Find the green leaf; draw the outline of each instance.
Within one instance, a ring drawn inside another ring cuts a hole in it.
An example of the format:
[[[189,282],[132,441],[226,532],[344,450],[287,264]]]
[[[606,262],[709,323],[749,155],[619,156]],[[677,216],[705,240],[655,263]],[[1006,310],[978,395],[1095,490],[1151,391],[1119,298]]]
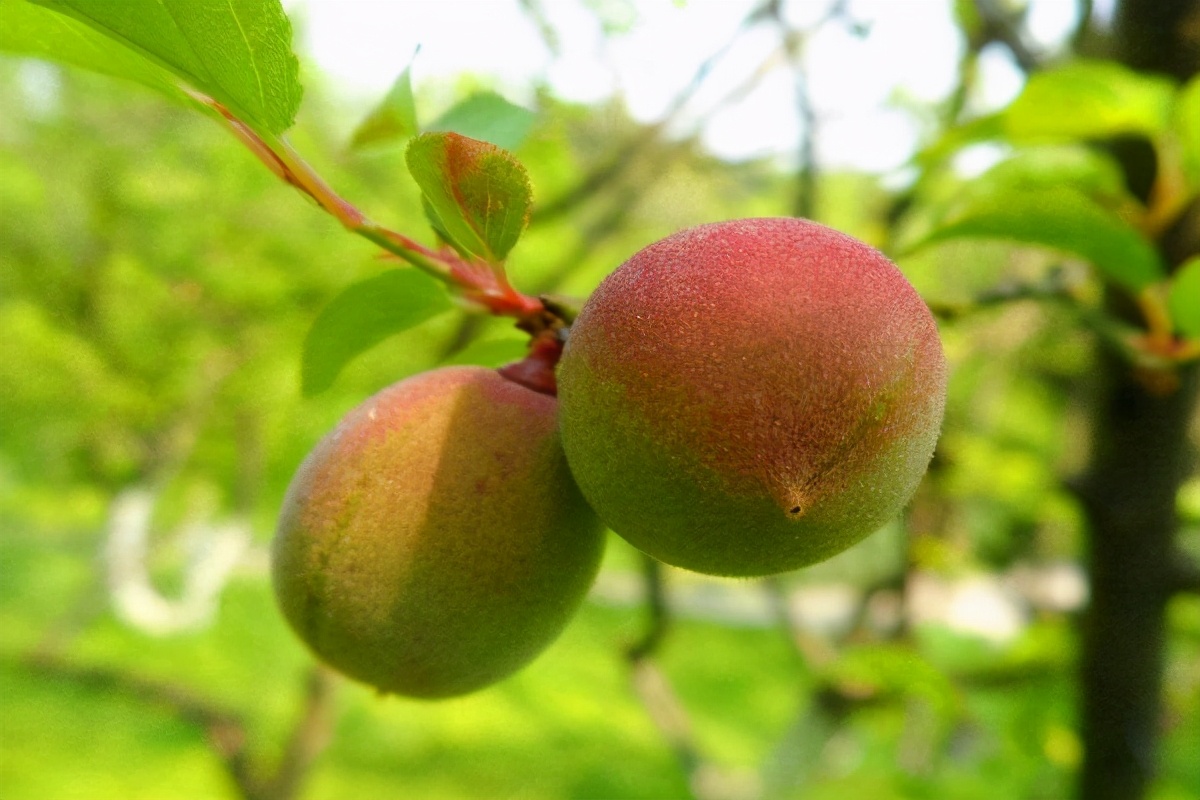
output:
[[[1035,147],[1018,150],[1010,157],[994,166],[972,183],[971,190],[976,193],[1034,191],[1058,187],[1067,187],[1081,192],[1094,199],[1114,204],[1119,204],[1131,200],[1120,167],[1112,157],[1090,148],[1070,145]]]
[[[966,146],[984,141],[1004,141],[1016,144],[1068,142],[1106,138],[1122,134],[1138,134],[1156,138],[1167,130],[1171,123],[1176,88],[1169,78],[1136,72],[1114,62],[1091,60],[1077,60],[1058,68],[1033,74],[1016,100],[1004,111],[969,121],[948,130],[915,157],[917,166],[929,170]],[[1199,110],[1188,119],[1200,118]]]
[[[454,106],[429,127],[429,131],[454,132],[472,138],[486,141],[508,150],[514,150],[524,142],[533,126],[536,116],[534,112],[510,102],[494,92],[481,92],[470,96]]]
[[[74,19],[22,0],[0,0],[0,50],[14,54],[51,60],[110,76],[130,80],[162,93],[173,100],[193,104],[180,89],[174,76],[122,45]]]
[[[492,263],[501,263],[519,238],[528,222],[531,206],[531,190],[525,169],[511,153],[492,144],[453,133],[425,133],[413,139],[408,146],[406,158],[410,172],[420,188],[436,220],[435,229],[440,229],[456,247]]]
[[[1175,113],[1175,129],[1182,152],[1183,169],[1193,190],[1200,191],[1200,76],[1195,76],[1186,84],[1177,97]]]
[[[394,82],[387,94],[380,103],[363,121],[354,132],[351,141],[351,149],[362,149],[373,146],[396,143],[416,135],[419,130],[411,79],[411,62]]]
[[[447,232],[441,219],[431,204],[427,196],[422,195],[421,201],[423,211],[440,244],[441,243],[447,244],[457,248],[459,253],[465,257],[469,257],[469,254],[457,247]]]
[[[1136,72],[1114,62],[1078,60],[1056,69],[1032,74],[1020,95],[1004,113],[1005,130],[1012,140],[1039,140],[1092,139],[1132,133],[1155,137],[1166,129],[1170,123],[1175,87],[1169,79]]]
[[[416,270],[398,269],[388,271],[348,287],[325,307],[315,320],[306,337],[302,359],[302,391],[307,397],[328,389],[347,363],[385,339],[410,328],[452,307],[446,292],[436,280]]]
[[[1195,256],[1183,264],[1173,276],[1169,287],[1168,304],[1177,331],[1191,338],[1200,339],[1200,256]]]
[[[1064,186],[1036,191],[1006,191],[968,195],[951,214],[913,248],[958,238],[995,238],[1041,246],[1076,255],[1091,263],[1112,281],[1136,291],[1162,279],[1165,272],[1156,251],[1135,229],[1078,191]]]
[[[291,126],[301,98],[297,59],[291,50],[291,26],[277,0],[33,0],[40,5],[69,16],[141,54],[227,106],[230,111],[252,127],[277,135]]]

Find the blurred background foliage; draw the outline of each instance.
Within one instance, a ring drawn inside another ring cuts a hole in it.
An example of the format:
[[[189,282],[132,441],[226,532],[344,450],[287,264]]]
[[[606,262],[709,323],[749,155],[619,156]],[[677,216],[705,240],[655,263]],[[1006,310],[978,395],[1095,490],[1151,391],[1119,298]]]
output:
[[[373,249],[288,192],[220,128],[141,89],[36,62],[0,60],[0,619],[0,788],[5,798],[340,797],[1060,798],[1069,794],[1081,757],[1075,678],[1078,616],[1085,605],[1083,512],[1062,481],[1084,465],[1094,342],[1074,309],[1021,296],[975,304],[988,291],[1063,278],[1089,303],[1100,294],[1095,276],[1051,253],[965,240],[906,253],[896,243],[963,180],[943,175],[900,197],[872,175],[833,171],[798,176],[767,161],[727,163],[705,153],[695,140],[635,122],[617,102],[588,108],[539,94],[530,130],[517,149],[540,201],[532,226],[508,263],[521,290],[584,295],[631,252],[682,227],[734,217],[794,214],[800,185],[813,217],[887,249],[939,314],[953,373],[944,435],[929,475],[906,517],[839,558],[799,573],[759,582],[721,581],[650,566],[614,536],[596,592],[560,641],[526,671],[475,696],[433,704],[383,697],[318,673],[275,609],[265,569],[274,518],[295,465],[343,412],[386,384],[441,363],[501,364],[521,355],[522,339],[506,322],[445,312],[356,359],[323,395],[301,398],[300,347],[316,313],[344,286],[388,268]],[[350,151],[340,103],[310,68],[303,111],[291,141],[341,193],[388,226],[421,235],[424,220],[399,147]],[[1200,596],[1181,594],[1170,602],[1161,770],[1150,795],[1158,800],[1195,798],[1200,781]],[[1192,476],[1178,495],[1183,547],[1200,555],[1200,476]],[[487,76],[466,76],[454,86],[418,87],[418,104],[488,89]],[[573,198],[585,176],[599,179]]]

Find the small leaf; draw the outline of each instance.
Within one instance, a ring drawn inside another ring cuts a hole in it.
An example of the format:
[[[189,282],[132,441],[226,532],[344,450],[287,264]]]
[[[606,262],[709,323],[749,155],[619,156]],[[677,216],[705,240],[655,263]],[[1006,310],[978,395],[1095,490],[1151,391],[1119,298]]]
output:
[[[1168,306],[1177,331],[1191,338],[1200,339],[1200,256],[1196,256],[1187,261],[1176,271],[1171,280],[1168,297]]]
[[[1175,89],[1170,79],[1136,72],[1114,62],[1078,60],[1057,69],[1036,73],[1030,77],[1023,91],[1004,113],[1005,130],[1012,140],[1035,140],[1094,139],[1129,133],[1157,136],[1169,125]]]
[[[351,141],[351,149],[362,149],[373,146],[396,143],[416,135],[419,130],[411,79],[411,70],[412,66],[411,62],[394,82],[387,94],[380,103],[363,121],[354,132]]]
[[[172,74],[110,38],[74,19],[22,0],[0,0],[0,49],[5,52],[51,60],[110,76],[134,81],[161,93],[174,100],[194,105],[180,89],[177,80]]]
[[[346,365],[357,356],[391,336],[410,328],[453,307],[446,293],[436,280],[416,270],[398,269],[389,271],[349,286],[321,311],[306,336],[302,359],[302,390],[304,395],[311,396],[327,389]]]
[[[413,139],[408,146],[406,158],[411,173],[441,224],[440,228],[456,247],[493,263],[500,263],[516,243],[528,222],[531,205],[531,190],[525,169],[512,154],[494,145],[453,133],[425,133]]]
[[[447,244],[455,248],[455,244],[451,239],[450,235],[446,232],[444,224],[426,196],[422,195],[422,208],[427,220],[440,243]],[[466,257],[470,257],[466,252],[457,248],[460,255]]]
[[[220,101],[247,124],[272,134],[279,134],[291,126],[301,98],[297,59],[291,50],[291,25],[277,0],[52,0],[32,0],[38,4],[71,17],[139,53],[191,84],[194,88]]]
[[[532,111],[512,103],[494,92],[480,92],[468,97],[453,107],[429,127],[429,131],[453,132],[492,143],[504,149],[515,150],[524,142],[533,126],[536,116]]]
[[[1049,248],[1073,254],[1091,263],[1109,279],[1132,290],[1139,290],[1163,278],[1164,270],[1156,251],[1135,229],[1081,193],[1070,188],[1060,187],[1033,192],[1023,191],[1007,191],[967,196],[948,218],[941,221],[916,247],[957,238],[982,238],[1005,239]]]

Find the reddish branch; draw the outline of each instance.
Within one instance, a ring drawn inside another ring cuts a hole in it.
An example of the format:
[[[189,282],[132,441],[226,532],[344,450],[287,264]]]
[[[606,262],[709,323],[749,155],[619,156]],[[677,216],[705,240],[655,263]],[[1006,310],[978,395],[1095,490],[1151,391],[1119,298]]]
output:
[[[392,255],[457,288],[463,299],[494,315],[516,317],[522,323],[545,315],[546,308],[539,299],[522,294],[510,285],[502,267],[476,258],[464,257],[447,246],[434,250],[370,220],[352,204],[342,198],[282,139],[267,139],[241,121],[219,102],[193,90],[192,97],[218,114],[247,149],[275,175],[307,196],[349,230],[373,242]]]

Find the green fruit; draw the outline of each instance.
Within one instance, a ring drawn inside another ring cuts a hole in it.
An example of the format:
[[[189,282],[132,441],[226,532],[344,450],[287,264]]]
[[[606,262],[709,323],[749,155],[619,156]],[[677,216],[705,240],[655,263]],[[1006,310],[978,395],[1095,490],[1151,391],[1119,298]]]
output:
[[[850,547],[897,514],[914,492],[933,453],[943,414],[947,370],[935,325],[927,307],[893,264],[871,247],[819,224],[797,219],[751,219],[706,225],[684,231],[643,249],[607,278],[589,299],[571,329],[558,374],[561,431],[568,461],[583,493],[604,522],[633,545],[667,563],[700,572],[731,576],[766,575],[815,563]]]
[[[429,699],[464,694],[498,681],[528,663],[557,637],[581,602],[596,573],[603,550],[603,530],[573,483],[558,439],[555,399],[510,381],[491,369],[453,366],[422,374],[389,387],[351,411],[305,460],[288,489],[273,548],[273,579],[278,600],[288,621],[315,654],[344,674],[388,692]]]

